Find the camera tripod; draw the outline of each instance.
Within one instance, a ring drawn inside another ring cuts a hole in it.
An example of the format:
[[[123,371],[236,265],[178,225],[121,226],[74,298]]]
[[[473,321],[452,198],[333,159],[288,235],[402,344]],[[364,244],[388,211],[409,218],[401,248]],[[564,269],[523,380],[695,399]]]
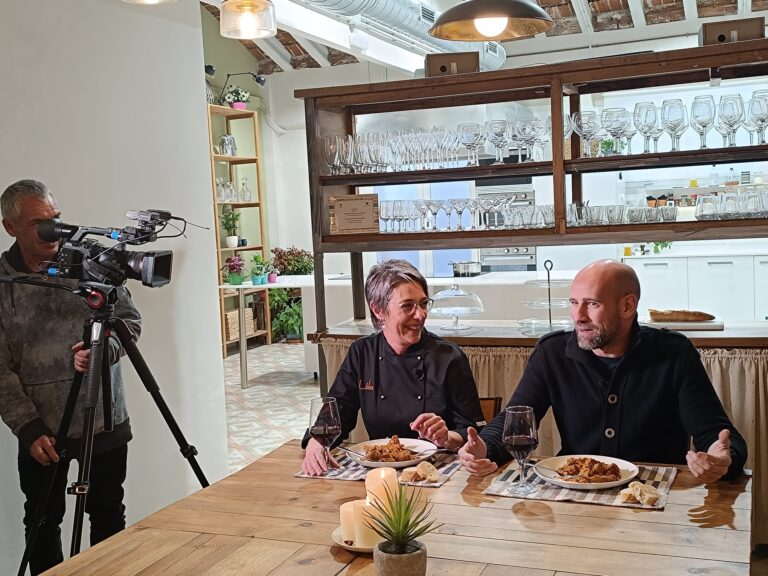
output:
[[[127,325],[122,319],[114,317],[114,307],[117,300],[117,289],[113,286],[91,282],[80,282],[75,290],[66,286],[29,279],[12,278],[12,282],[63,288],[83,298],[91,310],[85,323],[83,336],[84,348],[90,348],[87,372],[75,374],[56,436],[56,446],[61,448],[58,462],[49,465],[27,538],[18,576],[24,576],[40,529],[59,469],[60,463],[72,458],[67,449],[67,438],[82,384],[85,380],[83,429],[77,481],[67,488],[67,493],[76,496],[70,556],[78,554],[80,550],[86,500],[88,492],[96,412],[99,396],[101,390],[104,419],[104,431],[112,431],[112,412],[111,375],[108,348],[109,335],[114,331],[147,391],[152,397],[184,456],[204,489],[209,484],[195,457],[198,453],[196,448],[188,443],[161,394],[158,385],[140,352]]]

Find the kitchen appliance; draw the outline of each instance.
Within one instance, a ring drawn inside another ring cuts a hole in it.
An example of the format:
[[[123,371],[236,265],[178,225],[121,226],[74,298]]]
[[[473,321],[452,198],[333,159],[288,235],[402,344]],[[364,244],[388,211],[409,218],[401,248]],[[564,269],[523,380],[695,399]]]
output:
[[[459,261],[457,262],[450,262],[453,270],[453,277],[470,277],[477,276],[482,274],[480,261]]]
[[[536,247],[518,247],[512,246],[504,248],[483,248],[478,251],[478,259],[480,263],[482,272],[536,271]],[[497,178],[476,182],[476,198],[480,199],[489,198],[510,198],[514,206],[533,206],[535,202],[535,196],[531,177],[519,177],[515,178]],[[499,222],[503,222],[503,213],[492,211],[484,215],[487,219],[486,224],[492,226]]]

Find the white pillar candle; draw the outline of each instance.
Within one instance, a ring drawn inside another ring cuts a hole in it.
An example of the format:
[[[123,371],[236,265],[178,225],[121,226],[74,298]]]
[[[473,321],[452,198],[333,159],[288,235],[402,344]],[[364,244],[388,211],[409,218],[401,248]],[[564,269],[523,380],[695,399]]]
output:
[[[387,489],[384,487],[389,487],[389,492],[393,497],[396,496],[398,488],[398,480],[396,470],[390,467],[374,468],[366,474],[365,484],[368,502],[373,503],[378,502],[385,507],[388,501],[387,496]]]
[[[354,541],[355,537],[354,504],[354,500],[341,505],[340,510],[340,516],[341,536],[343,541],[349,545],[351,545]]]
[[[369,523],[369,515],[375,515],[377,512],[373,506],[367,504],[365,500],[357,500],[352,502],[354,513],[354,546],[360,548],[373,548],[383,539],[370,528]]]

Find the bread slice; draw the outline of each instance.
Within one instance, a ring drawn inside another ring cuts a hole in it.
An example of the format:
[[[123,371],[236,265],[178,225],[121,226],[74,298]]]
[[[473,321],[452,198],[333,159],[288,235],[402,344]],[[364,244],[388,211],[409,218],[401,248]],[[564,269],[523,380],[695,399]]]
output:
[[[408,482],[415,482],[420,481],[424,479],[420,474],[416,467],[409,467],[402,470],[401,475],[401,481]]]
[[[714,315],[699,311],[679,310],[661,310],[649,309],[650,318],[652,322],[700,322],[712,320],[716,317]]]
[[[619,493],[620,502],[638,502],[644,505],[651,506],[655,505],[660,497],[660,494],[656,488],[649,484],[644,484],[641,482],[635,481],[630,483],[628,488],[624,489]]]
[[[439,482],[441,478],[441,475],[434,465],[426,461],[422,461],[424,462],[419,463],[416,468],[420,475],[429,482],[432,483]]]

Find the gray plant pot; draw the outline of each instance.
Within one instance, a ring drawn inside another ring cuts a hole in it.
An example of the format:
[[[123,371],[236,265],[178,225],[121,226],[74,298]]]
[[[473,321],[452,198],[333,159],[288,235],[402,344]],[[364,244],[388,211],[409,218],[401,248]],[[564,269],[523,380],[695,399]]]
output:
[[[419,541],[415,541],[419,548],[417,551],[406,554],[392,554],[382,551],[379,547],[384,543],[380,543],[373,549],[373,555],[375,570],[377,576],[425,576],[427,565],[427,555],[425,545]]]

